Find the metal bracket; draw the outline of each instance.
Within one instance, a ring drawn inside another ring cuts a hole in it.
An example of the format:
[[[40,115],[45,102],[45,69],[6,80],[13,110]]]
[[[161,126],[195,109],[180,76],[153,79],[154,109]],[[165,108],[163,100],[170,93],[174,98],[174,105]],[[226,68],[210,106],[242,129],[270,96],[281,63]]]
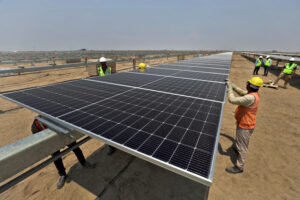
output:
[[[74,137],[75,136],[71,134],[72,130],[68,130],[57,125],[52,122],[51,122],[46,119],[42,118],[38,116],[36,116],[35,119],[36,119],[43,124],[44,124],[51,129],[56,132],[61,133],[73,139]]]

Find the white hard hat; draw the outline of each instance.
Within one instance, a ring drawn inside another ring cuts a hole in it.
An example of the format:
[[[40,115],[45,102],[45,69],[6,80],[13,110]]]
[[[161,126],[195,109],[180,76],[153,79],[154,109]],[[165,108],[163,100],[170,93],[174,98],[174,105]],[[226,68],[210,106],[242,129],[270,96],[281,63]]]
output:
[[[99,60],[99,62],[107,62],[107,59],[105,57],[101,57]]]
[[[289,61],[295,61],[295,58],[290,58]]]
[[[269,54],[268,56],[267,54],[266,58],[270,58]]]
[[[259,56],[259,58],[264,58],[261,56]]]

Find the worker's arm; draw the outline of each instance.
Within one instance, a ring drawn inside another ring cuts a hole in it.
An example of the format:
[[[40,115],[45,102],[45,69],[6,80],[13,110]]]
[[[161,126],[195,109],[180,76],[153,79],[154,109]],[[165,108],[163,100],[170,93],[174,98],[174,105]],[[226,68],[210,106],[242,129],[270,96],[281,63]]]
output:
[[[243,96],[247,94],[248,92],[245,90],[244,90],[232,83],[232,89],[236,92],[241,96]]]
[[[258,61],[257,59],[255,62],[255,67]]]
[[[232,87],[229,87],[227,91],[228,91],[228,98],[229,102],[236,105],[240,105],[247,106],[252,105],[255,101],[255,97],[252,95],[247,95],[249,94],[239,97],[235,97],[235,95],[234,95]]]

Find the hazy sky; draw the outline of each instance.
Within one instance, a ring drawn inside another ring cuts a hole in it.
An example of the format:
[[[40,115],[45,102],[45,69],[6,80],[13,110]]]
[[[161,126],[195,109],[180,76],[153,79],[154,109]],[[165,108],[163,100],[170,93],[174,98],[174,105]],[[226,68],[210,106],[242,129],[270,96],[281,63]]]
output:
[[[4,0],[0,0],[0,50],[71,50],[83,48],[92,49],[217,49],[240,50],[277,50],[300,51],[300,0],[126,0]]]

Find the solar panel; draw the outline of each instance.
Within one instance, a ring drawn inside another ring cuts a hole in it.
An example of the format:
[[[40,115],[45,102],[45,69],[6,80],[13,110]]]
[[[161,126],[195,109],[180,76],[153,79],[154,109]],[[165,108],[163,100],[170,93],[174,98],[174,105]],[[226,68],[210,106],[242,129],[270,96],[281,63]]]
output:
[[[224,81],[228,76],[229,75],[221,74],[215,74],[199,72],[182,71],[176,70],[178,71],[173,70],[155,69],[155,67],[153,67],[151,68],[147,69],[143,72],[138,71],[140,70],[136,70],[128,73],[148,74],[151,75],[174,77],[190,79],[194,79],[219,82],[224,82]],[[162,74],[158,73],[162,70],[163,71]]]
[[[225,95],[225,82],[223,78],[228,75],[208,74],[206,76],[219,81],[205,81],[196,79],[203,78],[204,73],[196,72],[194,77],[190,72],[176,70],[150,68],[143,74],[133,71],[129,73],[120,73],[109,76],[84,79],[2,94],[3,97],[29,108],[58,123],[104,141],[120,149],[177,173],[204,184],[210,186],[212,179],[221,119]],[[231,54],[221,56],[231,59]]]
[[[224,69],[218,69],[207,67],[202,68],[198,67],[179,66],[167,65],[163,65],[159,66],[154,67],[156,68],[166,69],[173,70],[171,69],[176,70],[184,71],[199,72],[209,72],[217,74],[229,74],[229,71]]]

